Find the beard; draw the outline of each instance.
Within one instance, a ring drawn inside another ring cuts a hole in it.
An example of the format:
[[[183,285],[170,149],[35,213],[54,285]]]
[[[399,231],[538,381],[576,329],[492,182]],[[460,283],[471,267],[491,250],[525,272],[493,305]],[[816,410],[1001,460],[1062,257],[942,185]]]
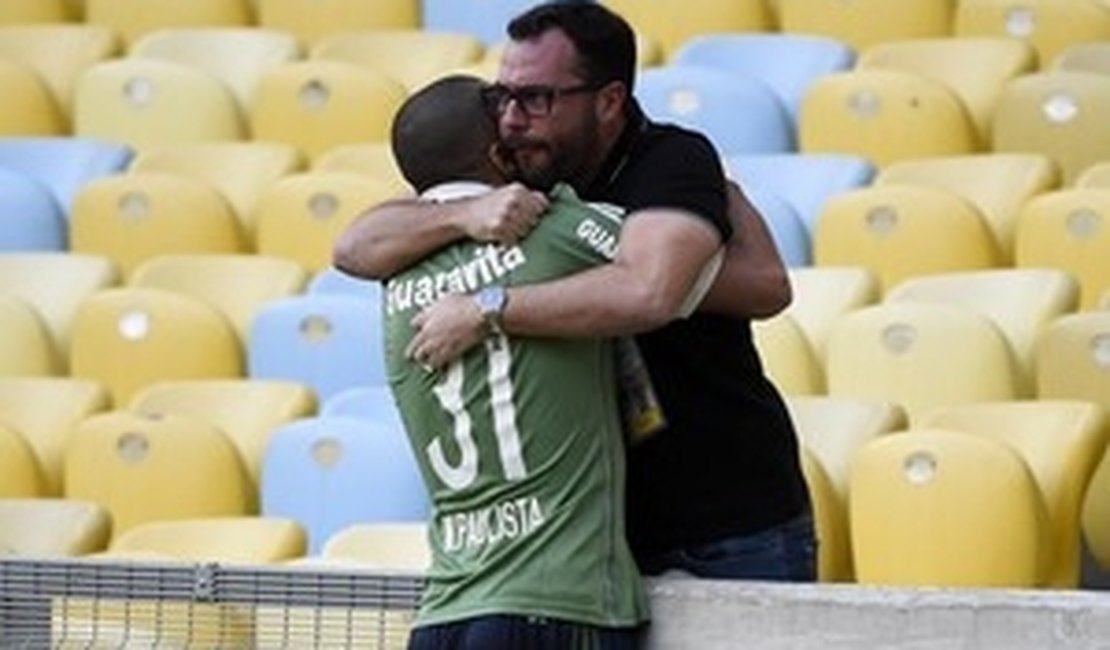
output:
[[[515,179],[534,189],[547,192],[560,182],[567,182],[581,190],[578,186],[588,184],[590,172],[597,165],[590,163],[593,148],[600,139],[595,123],[587,123],[582,136],[575,138],[565,138],[558,142],[554,142],[521,135],[509,135],[503,138],[501,144],[509,153],[515,169]]]

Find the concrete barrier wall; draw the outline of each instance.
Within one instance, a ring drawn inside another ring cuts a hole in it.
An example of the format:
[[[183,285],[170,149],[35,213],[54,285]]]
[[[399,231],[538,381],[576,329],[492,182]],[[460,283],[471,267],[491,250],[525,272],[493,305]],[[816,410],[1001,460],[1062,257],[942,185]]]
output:
[[[647,650],[1023,650],[1110,650],[1110,593],[1087,591],[1035,591],[878,588],[856,585],[800,585],[679,579],[661,579],[650,582],[653,616]]]

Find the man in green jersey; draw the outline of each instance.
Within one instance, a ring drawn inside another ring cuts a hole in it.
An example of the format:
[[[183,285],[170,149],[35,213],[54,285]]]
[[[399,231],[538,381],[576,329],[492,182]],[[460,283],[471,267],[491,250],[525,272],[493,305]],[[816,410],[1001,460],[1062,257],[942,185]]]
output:
[[[388,280],[383,295],[386,329],[386,357],[391,386],[434,505],[429,531],[433,560],[410,648],[513,648],[633,648],[647,615],[646,597],[624,534],[624,457],[612,344],[604,339],[507,339],[491,316],[487,340],[441,371],[432,371],[409,359],[405,351],[414,333],[413,316],[445,293],[473,293],[486,314],[500,313],[505,286],[546,280],[610,261],[615,256],[620,224],[617,215],[582,203],[568,186],[560,185],[547,194],[548,209],[530,234],[511,246],[460,240]],[[436,82],[410,97],[395,118],[392,146],[403,174],[426,200],[441,201],[472,196],[504,181],[496,154],[497,129],[483,105],[480,80],[455,76]]]

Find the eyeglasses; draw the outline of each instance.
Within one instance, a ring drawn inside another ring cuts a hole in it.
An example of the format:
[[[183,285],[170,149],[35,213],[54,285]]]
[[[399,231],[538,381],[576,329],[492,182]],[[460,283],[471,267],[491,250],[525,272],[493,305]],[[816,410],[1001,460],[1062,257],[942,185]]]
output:
[[[528,85],[513,88],[502,84],[494,84],[486,87],[483,91],[483,98],[488,108],[498,116],[508,110],[510,102],[515,101],[518,107],[529,117],[544,117],[550,114],[554,102],[560,97],[599,90],[603,86],[594,82],[565,87],[541,85]]]

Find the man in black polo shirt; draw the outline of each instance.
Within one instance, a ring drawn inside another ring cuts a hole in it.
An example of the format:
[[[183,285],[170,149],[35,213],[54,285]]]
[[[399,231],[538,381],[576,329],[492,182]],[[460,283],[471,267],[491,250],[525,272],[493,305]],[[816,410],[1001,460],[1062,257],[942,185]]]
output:
[[[627,23],[599,4],[561,1],[539,6],[513,20],[498,80],[486,96],[499,118],[503,142],[518,166],[521,182],[476,200],[430,206],[401,201],[377,207],[354,224],[336,245],[336,264],[363,277],[386,277],[452,240],[465,236],[509,244],[524,235],[547,204],[540,190],[559,180],[570,182],[587,200],[610,202],[629,210],[615,263],[552,282],[508,289],[495,304],[460,295],[447,297],[416,318],[419,331],[408,351],[414,358],[435,368],[450,362],[496,327],[518,336],[610,336],[635,332],[666,419],[666,428],[628,449],[628,536],[641,567],[649,575],[675,569],[704,577],[809,580],[815,575],[813,529],[794,431],[781,397],[763,373],[747,319],[776,313],[790,298],[784,270],[760,218],[735,187],[726,184],[716,151],[701,134],[648,121],[631,96],[635,62],[634,36]],[[726,261],[700,310],[688,319],[676,320],[680,305],[704,265],[723,243]]]

